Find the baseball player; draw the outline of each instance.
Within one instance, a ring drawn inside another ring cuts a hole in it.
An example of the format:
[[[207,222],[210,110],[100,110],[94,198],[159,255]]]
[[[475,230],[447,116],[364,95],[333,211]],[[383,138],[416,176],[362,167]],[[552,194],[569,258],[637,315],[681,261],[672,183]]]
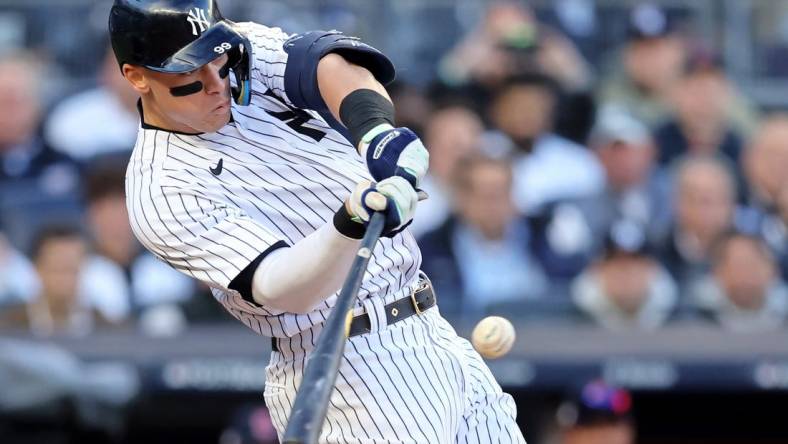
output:
[[[419,199],[416,189],[428,166],[428,154],[417,136],[406,128],[394,128],[394,108],[383,86],[394,78],[394,65],[376,49],[333,30],[292,35],[255,23],[233,23],[223,18],[214,0],[116,0],[108,19],[112,45],[123,75],[140,95],[141,128],[127,171],[127,204],[134,233],[151,252],[175,268],[210,285],[217,300],[236,318],[259,334],[272,337],[273,352],[267,370],[264,397],[281,437],[306,364],[353,259],[372,211],[386,214],[385,236],[375,248],[358,295],[348,341],[320,441],[327,443],[386,443],[523,442],[512,397],[502,391],[477,353],[439,314],[430,284],[419,272],[421,256],[407,228]]]

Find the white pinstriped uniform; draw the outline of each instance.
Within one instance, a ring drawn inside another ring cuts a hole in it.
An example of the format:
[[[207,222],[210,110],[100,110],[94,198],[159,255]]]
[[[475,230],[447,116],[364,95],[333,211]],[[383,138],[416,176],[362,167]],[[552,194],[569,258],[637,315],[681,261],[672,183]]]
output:
[[[214,134],[186,135],[142,125],[127,171],[126,190],[130,221],[136,236],[151,252],[175,268],[210,285],[217,300],[235,317],[259,334],[280,338],[280,352],[274,352],[268,367],[265,397],[278,430],[282,432],[303,371],[304,359],[337,297],[333,295],[309,314],[297,315],[263,307],[227,288],[232,280],[264,251],[283,242],[291,246],[329,221],[359,181],[370,178],[364,161],[346,139],[315,112],[293,109],[285,92],[284,76],[288,56],[281,46],[289,36],[278,29],[250,23],[237,24],[253,44],[252,105],[243,108],[232,104],[233,120]],[[455,436],[465,436],[472,442],[523,442],[515,423],[514,401],[499,388],[478,355],[433,308],[420,317],[415,316],[387,327],[384,305],[406,296],[417,283],[421,256],[413,236],[407,230],[391,239],[383,237],[373,252],[356,305],[355,313],[369,312],[374,333],[352,338],[346,351],[321,442],[455,442]]]

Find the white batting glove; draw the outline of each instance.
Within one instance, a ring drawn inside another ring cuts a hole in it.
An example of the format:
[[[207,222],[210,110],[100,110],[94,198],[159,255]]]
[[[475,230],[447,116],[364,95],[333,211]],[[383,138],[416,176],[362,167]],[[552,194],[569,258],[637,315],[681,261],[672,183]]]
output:
[[[412,221],[418,201],[418,195],[412,185],[405,178],[395,176],[383,180],[377,184],[366,181],[359,183],[347,202],[347,209],[354,221],[365,224],[369,222],[372,212],[385,212],[386,220],[384,233],[398,232]]]

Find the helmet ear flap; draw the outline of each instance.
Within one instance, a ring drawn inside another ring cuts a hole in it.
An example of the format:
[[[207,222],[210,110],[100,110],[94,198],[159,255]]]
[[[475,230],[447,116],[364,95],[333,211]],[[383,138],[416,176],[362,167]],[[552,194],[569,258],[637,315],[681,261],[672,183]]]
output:
[[[251,98],[251,50],[250,52],[251,44],[248,39],[244,38],[235,48],[228,52],[228,65],[233,74],[236,81],[236,86],[232,90],[233,98],[236,104],[243,106],[249,105]]]

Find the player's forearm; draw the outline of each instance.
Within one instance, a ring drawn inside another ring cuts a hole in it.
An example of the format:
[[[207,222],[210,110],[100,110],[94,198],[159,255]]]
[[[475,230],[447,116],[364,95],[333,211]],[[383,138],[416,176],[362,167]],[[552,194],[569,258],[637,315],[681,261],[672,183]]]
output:
[[[332,224],[328,223],[291,247],[277,250],[264,259],[256,270],[253,281],[252,292],[255,301],[268,307],[294,313],[307,313],[329,296],[339,290],[355,256],[360,241],[343,236]]]
[[[391,101],[390,97],[382,84],[378,82],[372,73],[365,68],[349,62],[339,55],[332,53],[322,58],[318,65],[317,74],[319,88],[321,96],[334,117],[347,126],[347,122],[342,122],[340,114],[341,104],[348,95],[357,90],[366,89],[374,91]]]

